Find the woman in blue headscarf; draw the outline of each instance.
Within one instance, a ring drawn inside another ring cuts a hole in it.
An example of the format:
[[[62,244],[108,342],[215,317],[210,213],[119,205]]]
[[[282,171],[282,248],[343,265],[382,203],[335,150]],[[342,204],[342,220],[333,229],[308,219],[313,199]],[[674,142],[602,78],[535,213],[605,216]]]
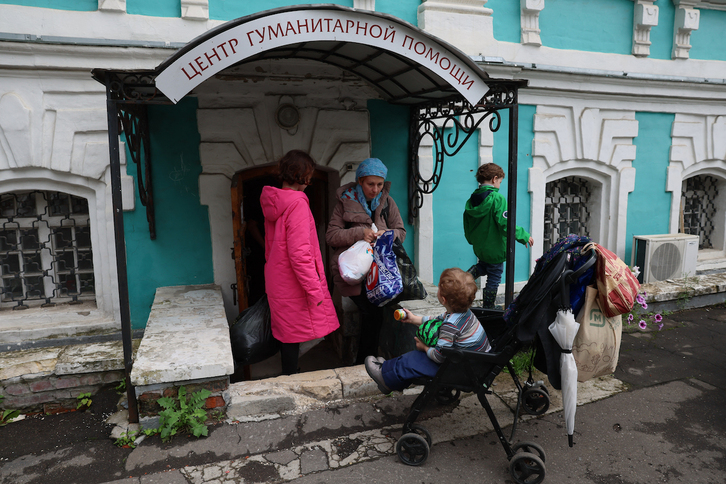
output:
[[[368,301],[363,285],[366,281],[352,285],[345,282],[340,275],[338,268],[338,255],[360,240],[365,240],[373,244],[378,236],[388,229],[394,230],[395,237],[403,243],[406,233],[398,207],[389,193],[391,183],[385,181],[388,170],[381,160],[374,158],[369,158],[360,163],[356,171],[356,180],[340,187],[336,193],[338,202],[333,212],[326,234],[326,243],[335,249],[332,255],[331,266],[335,284],[342,296],[350,297],[360,310],[361,316],[361,332],[356,363],[361,364],[367,355],[377,355],[378,342],[382,319],[382,310]],[[374,222],[378,230],[374,232],[371,227]]]

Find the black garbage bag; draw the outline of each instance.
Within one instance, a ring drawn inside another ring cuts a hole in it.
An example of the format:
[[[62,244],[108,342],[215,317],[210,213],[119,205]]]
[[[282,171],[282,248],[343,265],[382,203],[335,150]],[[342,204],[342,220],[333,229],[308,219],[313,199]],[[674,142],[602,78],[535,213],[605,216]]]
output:
[[[266,294],[252,306],[242,311],[230,327],[230,336],[233,356],[236,366],[243,366],[257,363],[273,356],[279,351],[280,342],[273,337],[271,329],[271,314]]]

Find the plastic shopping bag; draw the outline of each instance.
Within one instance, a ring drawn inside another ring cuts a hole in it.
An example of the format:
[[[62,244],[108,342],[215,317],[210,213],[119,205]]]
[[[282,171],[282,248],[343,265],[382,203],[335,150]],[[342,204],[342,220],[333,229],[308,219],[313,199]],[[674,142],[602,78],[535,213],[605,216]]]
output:
[[[338,262],[340,275],[347,284],[357,284],[364,280],[370,269],[374,259],[373,254],[373,250],[369,242],[361,239],[339,255]]]
[[[385,305],[394,299],[403,291],[402,279],[396,262],[396,258],[392,247],[394,238],[394,234],[393,230],[388,230],[377,239],[374,249],[374,261],[366,279],[366,291],[369,301],[373,304],[380,307]]]
[[[242,311],[230,328],[230,337],[233,356],[235,365],[244,366],[260,362],[276,354],[279,350],[280,342],[273,337],[271,329],[271,314],[266,294],[252,306]]]

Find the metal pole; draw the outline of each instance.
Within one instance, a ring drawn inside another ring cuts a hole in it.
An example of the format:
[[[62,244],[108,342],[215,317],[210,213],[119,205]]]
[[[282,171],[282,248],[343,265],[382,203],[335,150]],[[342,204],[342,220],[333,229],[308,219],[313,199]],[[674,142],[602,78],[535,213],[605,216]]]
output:
[[[513,299],[514,285],[515,254],[516,216],[517,175],[518,139],[518,106],[516,98],[513,105],[510,109],[509,118],[509,150],[508,171],[507,175],[508,179],[507,236],[505,288],[505,308],[509,306]]]
[[[109,146],[112,202],[118,282],[119,300],[126,384],[129,418],[129,423],[138,423],[138,411],[135,390],[131,384],[130,376],[133,362],[132,334],[130,318],[127,268],[122,203],[120,162],[119,153],[119,126],[117,106],[111,95],[109,74],[106,75],[107,101],[107,114]]]

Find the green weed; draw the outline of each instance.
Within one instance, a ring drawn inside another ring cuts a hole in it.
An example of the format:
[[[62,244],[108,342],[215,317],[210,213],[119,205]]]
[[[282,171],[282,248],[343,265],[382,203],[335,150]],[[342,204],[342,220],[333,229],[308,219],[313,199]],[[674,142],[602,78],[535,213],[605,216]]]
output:
[[[520,377],[526,373],[528,373],[532,361],[532,357],[534,350],[532,347],[526,349],[514,355],[514,356],[510,361],[514,370],[516,375]],[[507,366],[503,370],[504,372],[509,373]]]
[[[18,410],[7,409],[0,411],[0,426],[4,426],[20,415],[20,413]],[[5,399],[4,395],[0,395],[0,404]]]
[[[92,397],[91,399],[92,394],[90,392],[88,393],[83,393],[79,395],[76,397],[78,402],[77,405],[77,409],[79,409],[83,407],[90,407],[92,403]]]
[[[131,448],[135,448],[136,446],[135,441],[137,436],[139,432],[133,431],[128,431],[121,434],[121,436],[113,443],[119,447],[123,447],[127,446]]]
[[[155,429],[144,429],[146,435],[160,434],[162,441],[167,442],[178,433],[187,431],[196,437],[208,436],[208,429],[206,425],[207,414],[204,409],[205,403],[211,392],[205,389],[197,391],[187,398],[185,386],[180,386],[178,393],[178,399],[163,397],[158,400],[159,405],[164,409],[159,413],[160,419],[160,426]]]

